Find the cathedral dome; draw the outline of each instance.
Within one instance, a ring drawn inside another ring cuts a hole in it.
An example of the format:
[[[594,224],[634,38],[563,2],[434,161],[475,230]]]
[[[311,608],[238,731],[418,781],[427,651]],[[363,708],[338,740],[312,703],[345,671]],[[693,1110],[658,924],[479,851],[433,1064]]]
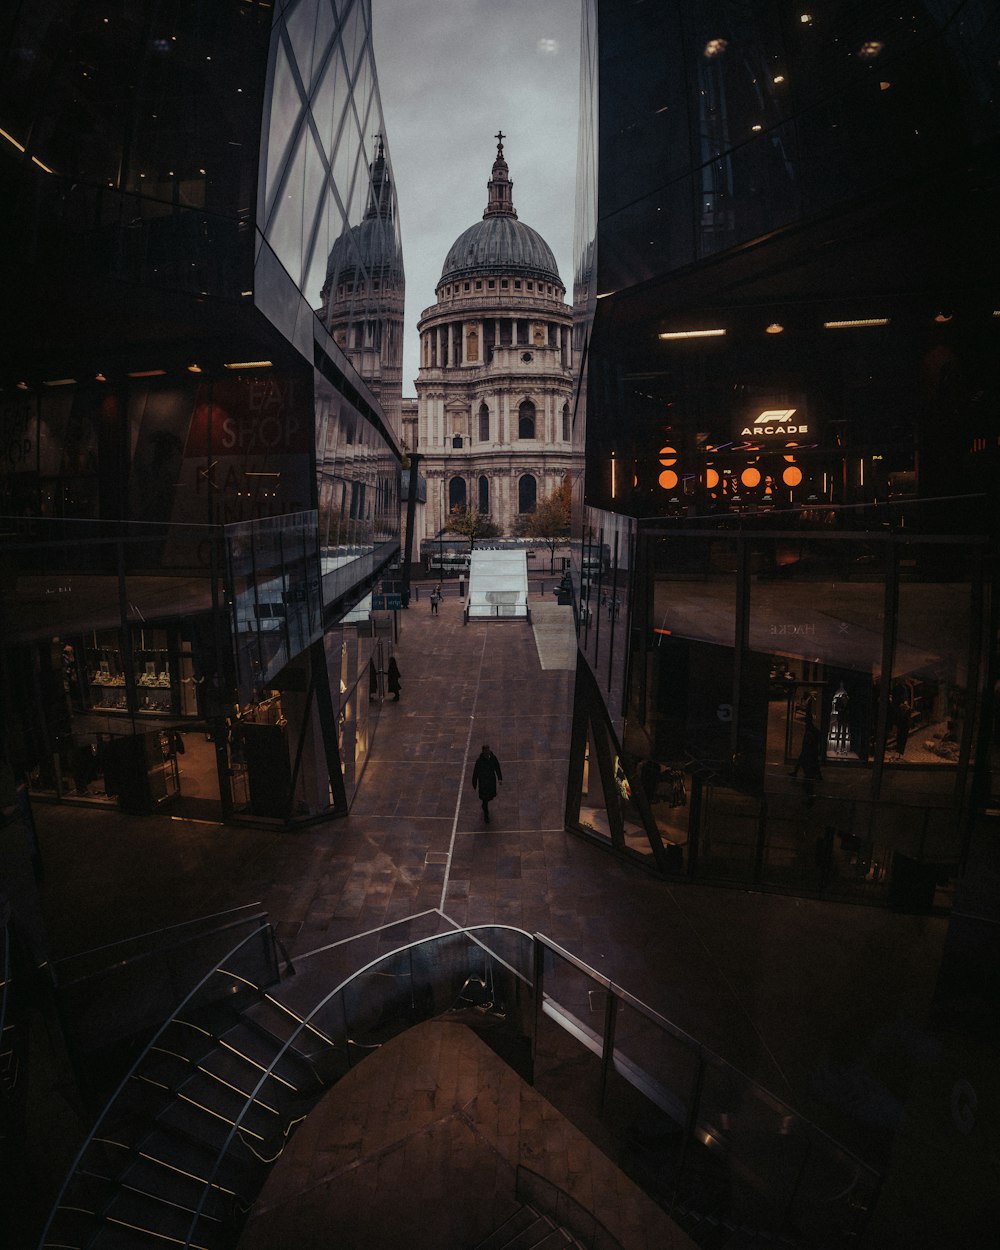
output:
[[[361,222],[343,232],[335,241],[329,255],[323,295],[325,301],[335,283],[365,275],[391,283],[400,283],[403,279],[402,255],[394,220],[391,187],[382,141],[380,136],[376,158],[370,170],[371,187],[367,209]]]
[[[523,273],[559,283],[560,279],[553,254],[548,245],[535,230],[509,216],[494,216],[474,225],[462,233],[452,246],[445,259],[440,281],[446,281],[476,273]]]
[[[489,183],[489,201],[482,221],[465,230],[451,247],[445,259],[439,283],[474,274],[522,274],[561,284],[555,259],[549,246],[536,231],[518,220],[511,199],[512,184],[503,155],[502,133],[498,137],[498,151]]]
[[[329,281],[338,275],[342,279],[346,276],[353,277],[362,272],[377,276],[402,278],[403,272],[401,251],[392,222],[381,217],[366,217],[362,222],[341,234],[334,243],[327,264],[327,277]]]

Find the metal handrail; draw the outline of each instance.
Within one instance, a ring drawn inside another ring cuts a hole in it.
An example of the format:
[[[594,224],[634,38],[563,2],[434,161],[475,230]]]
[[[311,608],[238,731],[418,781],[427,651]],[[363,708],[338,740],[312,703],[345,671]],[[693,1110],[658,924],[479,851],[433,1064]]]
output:
[[[198,918],[171,925],[66,956],[52,963],[54,974],[75,961],[117,950],[128,945],[222,919],[240,912],[249,913],[241,920],[232,920],[209,929],[198,930],[197,936],[208,936],[256,919],[267,920],[261,902],[254,902]],[[113,959],[90,973],[59,983],[68,988],[102,976],[108,972],[178,948],[186,944],[183,940],[169,945],[158,945],[123,959]]]
[[[416,940],[371,961],[343,980],[311,1009],[284,1043],[256,1084],[248,1093],[243,1108],[235,1120],[224,1142],[218,1151],[214,1165],[205,1180],[201,1199],[194,1213],[187,1236],[188,1245],[197,1228],[204,1205],[219,1169],[239,1131],[244,1117],[260,1093],[275,1067],[293,1047],[306,1029],[316,1032],[313,1022],[332,1000],[352,983],[382,963],[428,944],[464,935],[530,987],[532,981],[491,951],[475,937],[475,932],[482,930],[512,932],[520,934],[531,942],[533,935],[514,926],[481,925],[465,929],[456,929]]]
[[[144,1061],[148,1053],[155,1047],[179,1014],[201,991],[219,971],[221,964],[203,977],[196,987],[189,993],[179,1008],[164,1022],[124,1076],[96,1120],[90,1132],[77,1153],[69,1169],[50,1212],[39,1242],[39,1250],[44,1250],[49,1230],[61,1207],[64,1195],[72,1182],[88,1149],[114,1105]],[[233,958],[249,943],[271,928],[270,924],[264,924],[246,937],[227,955],[223,963]]]

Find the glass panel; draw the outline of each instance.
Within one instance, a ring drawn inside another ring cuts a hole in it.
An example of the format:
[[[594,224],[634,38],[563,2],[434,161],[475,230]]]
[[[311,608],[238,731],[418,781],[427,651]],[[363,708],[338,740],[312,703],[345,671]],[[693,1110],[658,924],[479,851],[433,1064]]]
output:
[[[588,725],[583,771],[579,817],[579,822],[583,828],[610,841],[611,837],[610,821],[605,800],[598,753],[594,736],[595,728],[593,724]]]
[[[702,875],[725,880],[747,882],[753,879],[755,852],[759,835],[760,817],[760,802],[757,798],[721,786],[705,785],[701,797],[701,824],[699,834],[698,861]]]
[[[550,950],[545,949],[542,985],[544,996],[535,1042],[535,1085],[538,1090],[581,1128],[599,1120],[601,1099],[601,1060],[607,992],[591,978]]]
[[[808,1150],[808,1143],[797,1117],[788,1108],[719,1060],[705,1064],[696,1136],[725,1161],[724,1173],[728,1184],[726,1211],[731,1219],[754,1228],[773,1229],[780,1227]]]
[[[698,1068],[698,1047],[692,1042],[679,1039],[627,1003],[620,1003],[616,1019],[614,1067],[624,1078],[643,1092],[650,1101],[670,1122],[670,1127],[661,1124],[661,1131],[669,1134],[672,1140],[682,1134],[688,1122]]]

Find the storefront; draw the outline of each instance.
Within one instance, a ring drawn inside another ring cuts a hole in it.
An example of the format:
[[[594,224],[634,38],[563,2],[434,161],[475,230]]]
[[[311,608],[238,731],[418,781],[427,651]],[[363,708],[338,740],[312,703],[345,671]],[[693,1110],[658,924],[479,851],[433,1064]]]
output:
[[[966,814],[979,739],[988,549],[985,539],[764,526],[758,516],[754,528],[731,519],[725,528],[689,529],[652,522],[635,524],[614,586],[628,618],[582,629],[571,824],[648,863],[700,879],[892,903],[911,864],[923,867],[916,888],[928,904],[946,908],[962,856]]]

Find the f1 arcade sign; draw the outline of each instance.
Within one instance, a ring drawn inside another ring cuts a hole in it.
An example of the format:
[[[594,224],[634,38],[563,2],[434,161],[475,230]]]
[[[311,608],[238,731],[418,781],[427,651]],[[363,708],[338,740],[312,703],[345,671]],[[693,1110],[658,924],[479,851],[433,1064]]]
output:
[[[742,438],[786,440],[790,436],[809,436],[812,432],[807,414],[803,407],[769,407],[755,411],[753,415],[742,424],[739,433]]]

